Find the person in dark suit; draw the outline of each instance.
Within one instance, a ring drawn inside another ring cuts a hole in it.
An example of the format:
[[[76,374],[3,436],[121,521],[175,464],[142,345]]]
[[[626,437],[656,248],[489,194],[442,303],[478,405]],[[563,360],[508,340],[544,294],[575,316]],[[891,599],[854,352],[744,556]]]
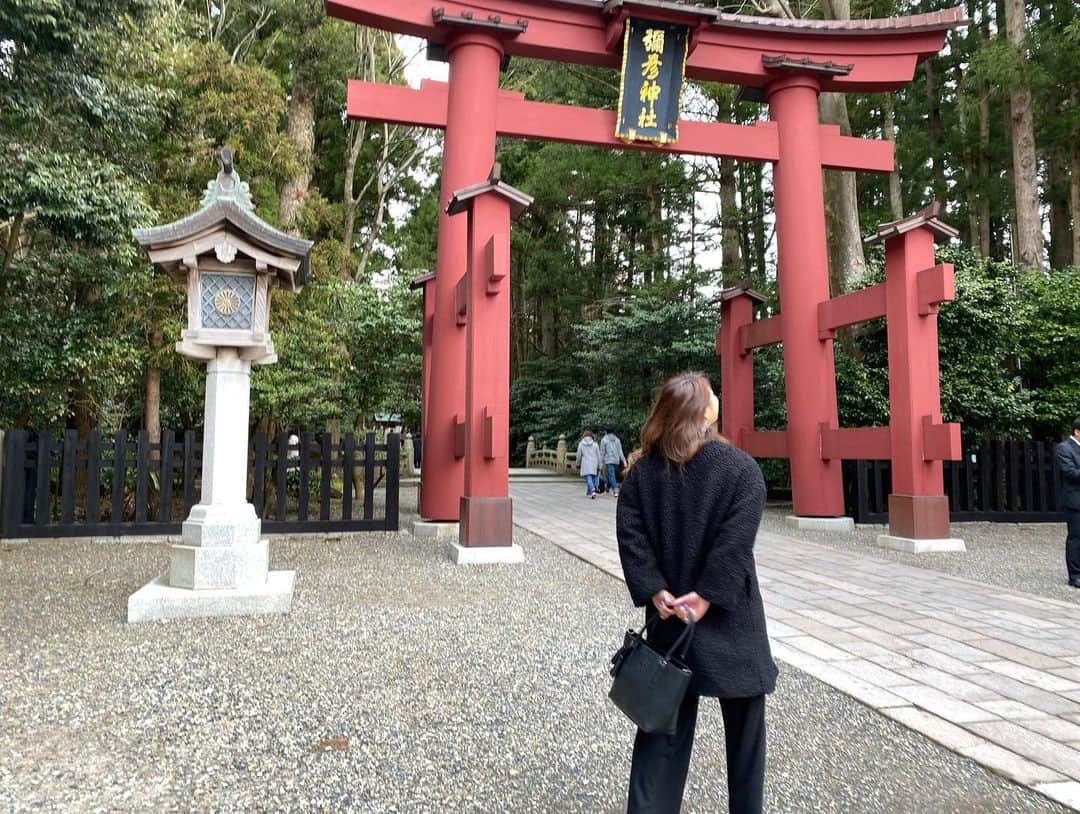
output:
[[[636,732],[628,798],[628,814],[676,814],[680,809],[691,753],[700,696],[718,697],[724,721],[730,813],[757,814],[762,810],[766,751],[764,696],[774,690],[777,670],[771,655],[753,551],[766,493],[763,475],[753,458],[720,438],[715,427],[719,404],[705,375],[687,372],[665,382],[641,435],[641,447],[632,454],[617,505],[617,539],[626,583],[634,604],[662,617],[648,636],[654,647],[666,648],[674,641],[691,613],[696,621],[695,635],[685,660],[693,675],[673,736]]]
[[[1059,443],[1055,449],[1056,458],[1062,475],[1062,500],[1067,522],[1066,561],[1069,583],[1073,587],[1080,588],[1080,417],[1073,422],[1071,436]]]

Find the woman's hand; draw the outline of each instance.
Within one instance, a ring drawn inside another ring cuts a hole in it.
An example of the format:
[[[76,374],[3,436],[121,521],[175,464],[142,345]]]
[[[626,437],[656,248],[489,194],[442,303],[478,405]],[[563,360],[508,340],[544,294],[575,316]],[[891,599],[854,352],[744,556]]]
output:
[[[661,619],[664,620],[676,615],[676,610],[674,606],[676,601],[673,595],[665,589],[660,591],[653,595],[652,600],[653,605],[659,613]]]
[[[695,622],[700,621],[705,615],[711,607],[711,603],[695,592],[690,592],[673,600],[674,607],[673,614],[677,616],[685,623],[688,621],[688,611],[693,614]]]

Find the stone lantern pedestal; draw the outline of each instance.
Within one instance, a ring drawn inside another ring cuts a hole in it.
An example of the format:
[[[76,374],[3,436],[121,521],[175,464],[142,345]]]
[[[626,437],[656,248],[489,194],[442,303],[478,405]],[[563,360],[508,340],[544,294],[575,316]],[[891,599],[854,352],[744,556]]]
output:
[[[234,174],[230,152],[222,155],[222,169],[215,182],[210,182],[199,212],[172,224],[134,232],[152,260],[188,289],[188,324],[176,346],[180,353],[207,366],[200,502],[194,506],[182,526],[182,543],[170,547],[169,571],[128,597],[128,622],[178,617],[270,613],[286,613],[290,610],[295,571],[269,571],[269,544],[261,535],[261,522],[253,505],[247,501],[248,439],[251,364],[271,364],[277,359],[268,329],[270,291],[277,285],[296,292],[306,279],[311,242],[282,234],[255,216],[247,187]]]

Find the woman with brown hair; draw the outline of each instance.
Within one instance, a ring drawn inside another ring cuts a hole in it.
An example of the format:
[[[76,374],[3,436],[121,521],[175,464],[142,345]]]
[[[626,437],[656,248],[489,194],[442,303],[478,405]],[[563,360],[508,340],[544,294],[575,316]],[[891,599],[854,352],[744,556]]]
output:
[[[641,434],[641,447],[630,456],[630,468],[622,486],[617,509],[617,536],[624,575],[634,605],[647,607],[646,617],[661,616],[648,635],[653,647],[663,650],[673,643],[691,613],[697,628],[685,661],[694,675],[680,711],[675,735],[637,733],[631,767],[628,814],[677,814],[680,809],[692,748],[699,696],[711,696],[720,699],[726,742],[730,814],[755,814],[762,810],[765,761],[764,696],[774,690],[777,671],[771,655],[752,549],[765,501],[765,485],[760,469],[750,456],[726,442],[716,431],[719,404],[707,378],[701,373],[683,373],[665,382]]]

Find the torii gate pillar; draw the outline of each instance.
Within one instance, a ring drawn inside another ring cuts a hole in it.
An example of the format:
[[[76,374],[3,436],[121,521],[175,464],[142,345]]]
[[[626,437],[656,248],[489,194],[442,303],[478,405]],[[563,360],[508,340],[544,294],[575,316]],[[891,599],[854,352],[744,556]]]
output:
[[[819,123],[818,100],[820,81],[812,75],[799,74],[776,79],[766,90],[771,119],[778,124],[779,158],[774,165],[774,180],[780,310],[780,337],[783,347],[785,389],[788,418],[787,448],[790,461],[795,523],[801,518],[840,518],[845,514],[840,460],[822,460],[820,448],[820,427],[838,428],[833,340],[818,338],[818,303],[830,299],[820,138],[814,136]]]
[[[457,521],[459,513],[459,497],[464,494],[465,462],[456,445],[458,417],[465,413],[465,332],[458,323],[455,305],[455,289],[465,270],[461,261],[466,256],[467,232],[465,219],[451,217],[445,210],[454,192],[484,178],[494,163],[496,132],[496,105],[500,66],[504,51],[498,37],[466,29],[452,37],[446,45],[450,77],[440,196],[437,255],[428,380],[431,392],[423,398],[427,413],[423,419],[423,464],[421,470],[420,515],[429,521]]]
[[[512,503],[509,494],[508,445],[509,441],[510,329],[510,223],[531,203],[533,199],[501,181],[497,162],[486,181],[454,192],[446,211],[451,216],[467,212],[467,271],[458,284],[455,312],[459,322],[465,321],[465,402],[463,436],[457,452],[464,452],[464,492],[460,499],[459,541],[451,543],[452,558],[459,564],[523,561],[523,549],[513,543]]]

